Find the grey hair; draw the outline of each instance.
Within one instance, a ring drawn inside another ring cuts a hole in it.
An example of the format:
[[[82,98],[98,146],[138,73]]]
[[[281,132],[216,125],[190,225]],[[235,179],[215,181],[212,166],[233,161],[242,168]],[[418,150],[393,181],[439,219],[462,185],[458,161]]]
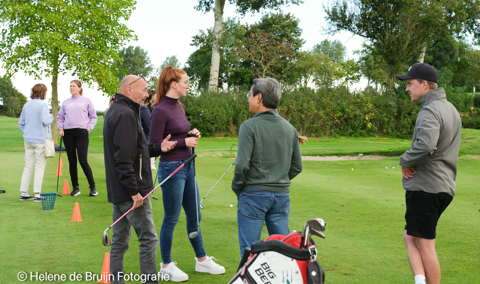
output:
[[[262,93],[263,102],[263,106],[267,108],[276,109],[281,97],[281,85],[276,79],[267,77],[268,78],[262,78],[254,79],[252,88],[253,96],[259,95],[258,93]]]

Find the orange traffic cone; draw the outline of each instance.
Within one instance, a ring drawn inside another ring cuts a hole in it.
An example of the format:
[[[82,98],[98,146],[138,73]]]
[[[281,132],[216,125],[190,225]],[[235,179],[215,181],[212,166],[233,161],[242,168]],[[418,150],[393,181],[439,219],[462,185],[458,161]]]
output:
[[[69,181],[65,180],[62,194],[64,195],[66,194],[70,194],[68,182]]]
[[[77,202],[75,202],[75,205],[71,221],[74,222],[78,222],[82,221],[79,205],[79,203]]]
[[[110,255],[109,253],[105,253],[103,264],[103,266],[100,280],[96,282],[101,283],[111,283],[110,280]]]
[[[63,167],[63,162],[61,156],[60,159],[60,167]]]
[[[57,169],[56,176],[63,176],[62,172],[61,167],[60,165],[57,165]]]

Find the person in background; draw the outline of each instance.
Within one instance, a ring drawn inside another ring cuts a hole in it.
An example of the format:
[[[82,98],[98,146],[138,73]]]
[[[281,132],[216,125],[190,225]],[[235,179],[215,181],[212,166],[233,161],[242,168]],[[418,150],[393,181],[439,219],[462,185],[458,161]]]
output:
[[[155,95],[155,91],[151,90],[147,90],[148,96],[145,100],[141,105],[140,110],[140,115],[142,127],[144,134],[146,138],[146,141],[149,141],[150,127],[150,121],[151,111],[150,106],[152,97]],[[155,171],[155,157],[151,157],[150,159],[151,163],[151,169]]]
[[[20,201],[34,199],[35,202],[41,202],[40,196],[46,163],[45,148],[45,139],[51,139],[51,135],[50,126],[54,119],[49,112],[48,106],[44,100],[46,96],[47,88],[44,84],[35,84],[31,91],[31,100],[26,103],[22,110],[18,125],[23,134],[25,149],[25,164],[20,187],[21,196]],[[34,184],[33,188],[34,198],[28,194],[31,177],[35,169]]]
[[[59,134],[63,139],[66,150],[69,163],[69,170],[73,189],[70,196],[76,196],[80,194],[77,166],[77,153],[78,155],[78,160],[88,181],[90,190],[89,196],[98,196],[92,171],[88,163],[87,157],[89,142],[89,134],[95,126],[97,121],[96,111],[91,100],[84,96],[81,82],[77,80],[70,81],[70,92],[72,96],[63,102],[61,107],[57,115],[57,125],[59,130]]]
[[[457,162],[461,138],[461,119],[457,110],[446,98],[446,94],[444,88],[438,88],[438,73],[431,65],[423,63],[416,63],[409,68],[407,74],[397,75],[397,79],[407,81],[406,90],[410,95],[413,102],[422,107],[418,113],[415,125],[411,146],[400,158],[403,178],[402,183],[405,190],[406,204],[406,224],[403,237],[407,249],[408,259],[415,278],[415,284],[440,284],[441,272],[435,247],[436,229],[440,216],[452,201],[456,191],[455,181],[457,172]]]
[[[189,238],[196,255],[195,271],[213,274],[225,274],[225,268],[214,262],[214,258],[207,255],[203,244],[202,235],[197,222],[201,221],[201,217],[198,192],[196,193],[198,186],[195,179],[193,161],[191,161],[161,186],[164,211],[164,217],[160,234],[160,245],[162,260],[160,272],[170,276],[170,281],[178,282],[188,280],[188,275],[176,266],[176,263],[172,261],[171,254],[174,230],[179,219],[182,207],[185,211],[188,235],[197,232],[197,236]],[[188,77],[185,71],[169,66],[163,69],[158,81],[157,95],[151,119],[150,143],[162,143],[166,138],[168,133],[172,133],[172,140],[177,142],[176,147],[171,151],[162,155],[160,159],[158,171],[158,180],[164,180],[180,165],[193,155],[190,147],[197,147],[198,140],[201,136],[197,129],[190,130],[190,124],[186,118],[184,105],[179,102],[180,98],[185,97],[189,87]]]
[[[232,189],[238,197],[237,221],[240,251],[240,258],[244,253],[246,248],[251,246],[253,242],[260,240],[263,223],[266,223],[269,235],[277,234],[284,235],[289,234],[290,190],[291,180],[302,171],[302,163],[299,140],[303,141],[305,137],[299,137],[295,128],[287,121],[278,114],[277,107],[281,97],[281,87],[278,81],[272,78],[261,78],[253,80],[253,85],[247,95],[249,110],[255,116],[243,122],[240,127],[238,137],[238,149],[234,174],[232,182]]]

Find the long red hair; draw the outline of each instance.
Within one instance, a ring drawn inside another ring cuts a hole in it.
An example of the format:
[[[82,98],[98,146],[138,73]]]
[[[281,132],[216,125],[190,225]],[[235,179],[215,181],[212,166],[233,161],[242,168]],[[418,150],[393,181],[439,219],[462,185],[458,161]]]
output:
[[[171,84],[174,81],[179,83],[181,79],[181,75],[186,74],[184,70],[176,68],[171,67],[173,66],[167,65],[163,70],[158,80],[157,89],[157,95],[154,103],[152,104],[155,106],[161,101],[170,88]],[[184,112],[185,112],[181,104],[178,100],[177,103],[182,110]]]

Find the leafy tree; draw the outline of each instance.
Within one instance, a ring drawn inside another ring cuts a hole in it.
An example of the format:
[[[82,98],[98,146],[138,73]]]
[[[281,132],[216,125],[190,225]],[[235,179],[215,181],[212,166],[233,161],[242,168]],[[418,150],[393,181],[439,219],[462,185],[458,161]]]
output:
[[[0,20],[3,24],[0,45],[0,60],[4,63],[2,67],[11,75],[22,69],[26,74],[39,78],[43,75],[52,76],[52,106],[54,118],[53,140],[57,141],[56,118],[58,110],[58,75],[70,72],[87,84],[98,83],[99,89],[108,94],[114,93],[118,87],[118,80],[116,76],[117,66],[113,63],[120,60],[118,51],[125,41],[136,38],[123,22],[127,21],[130,16],[136,0],[105,1],[101,0],[87,0],[83,1],[73,0],[45,0],[41,1],[23,0],[0,0]]]
[[[16,117],[20,114],[24,104],[27,102],[27,98],[20,92],[14,87],[9,77],[0,77],[0,99],[3,105],[3,109],[8,116]]]
[[[347,52],[347,48],[338,40],[328,41],[330,40],[326,39],[321,42],[313,47],[313,52],[329,56],[333,63],[341,63],[345,61],[345,59]]]
[[[364,45],[362,50],[356,52],[360,55],[359,62],[359,68],[362,75],[367,78],[368,82],[367,84],[370,85],[371,83],[375,84],[375,90],[379,93],[379,86],[386,87],[388,79],[386,71],[385,63],[382,57],[375,54],[375,48],[370,45]]]
[[[393,0],[341,0],[329,7],[325,7],[326,17],[330,24],[328,30],[331,34],[341,30],[346,30],[363,37],[369,41],[375,49],[375,53],[382,57],[384,61],[388,78],[387,86],[394,87],[395,75],[402,70],[407,63],[413,58],[417,58],[422,51],[434,38],[451,34],[457,34],[471,30],[471,26],[477,26],[480,18],[480,0],[467,0],[463,1],[441,0],[426,1],[406,0],[401,1]]]
[[[242,25],[235,19],[230,18],[225,21],[223,26],[225,31],[224,35],[221,39],[221,46],[220,51],[222,59],[220,62],[218,79],[221,86],[225,83],[236,86],[248,83],[250,77],[248,68],[247,67],[248,63],[237,61],[235,55],[234,51],[240,40],[245,37],[246,27]],[[209,85],[212,51],[214,39],[214,32],[212,28],[205,31],[201,31],[193,37],[191,45],[197,47],[197,50],[191,54],[187,60],[185,70],[194,81],[198,82],[198,89],[208,89]]]
[[[325,87],[331,86],[333,80],[339,79],[342,74],[339,74],[339,65],[333,62],[329,56],[317,52],[311,51],[301,51],[298,56],[298,60],[296,64],[297,70],[302,75],[303,79],[303,85],[306,86],[310,82],[314,83],[316,86]]]
[[[126,48],[122,48],[119,53],[120,60],[115,63],[119,68],[119,72],[116,74],[120,82],[126,75],[131,74],[137,75],[139,76],[148,77],[153,70],[153,66],[151,65],[151,61],[148,55],[148,52],[144,50],[138,46],[134,47],[130,46]]]
[[[198,5],[195,9],[206,12],[213,10],[214,14],[214,22],[212,52],[210,73],[209,82],[209,89],[216,90],[218,85],[220,71],[220,59],[221,55],[220,51],[221,43],[221,39],[224,33],[222,20],[225,3],[225,0],[198,0]],[[244,15],[248,12],[258,12],[262,9],[274,9],[279,10],[283,6],[291,3],[297,5],[304,2],[301,0],[258,0],[254,1],[250,0],[229,0],[230,4],[236,5],[238,14]]]

